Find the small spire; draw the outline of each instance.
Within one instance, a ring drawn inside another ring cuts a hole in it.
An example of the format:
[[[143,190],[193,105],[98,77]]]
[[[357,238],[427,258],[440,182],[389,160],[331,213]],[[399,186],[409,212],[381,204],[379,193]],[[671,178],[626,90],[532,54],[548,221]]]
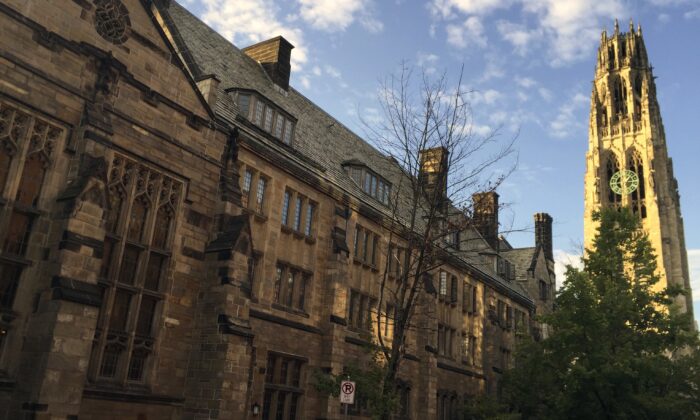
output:
[[[642,30],[641,23],[638,23],[637,30],[637,35],[641,36],[642,34]]]
[[[614,22],[614,29],[615,35],[619,34],[619,24],[617,18],[616,18]]]
[[[630,33],[634,33],[634,27],[633,20],[634,19],[630,18],[629,27],[629,31]]]

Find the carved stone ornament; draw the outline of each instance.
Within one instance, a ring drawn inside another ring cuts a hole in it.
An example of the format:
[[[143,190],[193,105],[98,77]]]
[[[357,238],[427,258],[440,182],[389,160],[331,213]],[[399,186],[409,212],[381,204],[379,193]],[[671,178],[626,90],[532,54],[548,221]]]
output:
[[[94,0],[96,6],[94,23],[97,31],[103,38],[112,43],[118,45],[123,44],[128,38],[129,29],[131,24],[130,22],[128,10],[120,0]]]

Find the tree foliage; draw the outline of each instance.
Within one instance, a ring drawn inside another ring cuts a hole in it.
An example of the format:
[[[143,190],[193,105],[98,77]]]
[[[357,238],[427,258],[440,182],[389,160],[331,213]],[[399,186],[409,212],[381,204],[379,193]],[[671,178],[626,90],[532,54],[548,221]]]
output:
[[[688,328],[692,321],[686,314],[681,314],[673,304],[675,297],[684,291],[673,286],[660,290],[654,251],[637,217],[628,210],[606,209],[595,216],[600,225],[592,246],[583,259],[583,270],[567,266],[566,279],[558,294],[554,311],[543,319],[553,332],[546,340],[522,345],[517,353],[516,366],[504,377],[504,397],[506,402],[525,419],[686,419],[700,417],[700,354],[697,333]]]

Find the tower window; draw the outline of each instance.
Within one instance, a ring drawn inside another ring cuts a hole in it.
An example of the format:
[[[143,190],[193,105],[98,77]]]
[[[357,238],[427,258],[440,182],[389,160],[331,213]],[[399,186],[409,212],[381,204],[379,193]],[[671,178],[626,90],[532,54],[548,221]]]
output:
[[[616,158],[612,154],[608,158],[606,166],[605,188],[607,192],[608,198],[608,203],[615,207],[619,207],[621,200],[621,196],[617,195],[612,189],[610,185],[610,182],[614,174],[619,171],[619,164]]]
[[[615,115],[621,114],[625,114],[627,110],[626,106],[627,92],[626,86],[622,78],[617,78],[614,83],[613,96],[613,107]]]
[[[644,170],[642,160],[639,154],[635,151],[633,151],[630,156],[629,160],[628,169],[636,174],[639,180],[638,188],[633,191],[630,195],[630,205],[634,213],[638,214],[642,218],[646,218],[645,193]]]

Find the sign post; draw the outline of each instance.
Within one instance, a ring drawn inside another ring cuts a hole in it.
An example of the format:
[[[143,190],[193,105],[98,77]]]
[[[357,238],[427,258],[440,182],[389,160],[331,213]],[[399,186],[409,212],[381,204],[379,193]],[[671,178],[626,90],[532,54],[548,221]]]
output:
[[[348,380],[341,381],[340,390],[340,402],[345,405],[345,417],[347,420],[349,405],[354,404],[356,386],[355,382]]]

